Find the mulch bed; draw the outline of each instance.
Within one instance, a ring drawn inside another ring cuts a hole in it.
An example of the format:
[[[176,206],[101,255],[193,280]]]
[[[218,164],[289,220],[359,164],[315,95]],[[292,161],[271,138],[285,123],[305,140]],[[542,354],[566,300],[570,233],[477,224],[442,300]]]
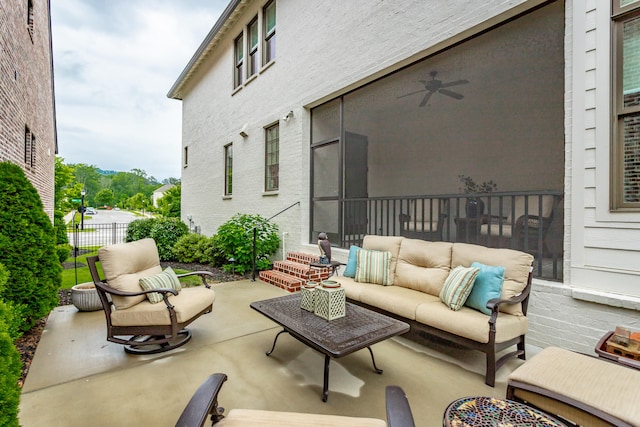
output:
[[[32,329],[24,333],[22,337],[15,341],[15,345],[20,354],[23,366],[21,376],[19,380],[19,386],[22,387],[41,336],[46,323],[46,318],[41,318]],[[243,275],[228,273],[219,268],[204,264],[189,264],[173,262],[160,262],[163,269],[170,266],[174,269],[181,269],[191,271],[208,271],[214,274],[214,282],[230,282],[250,278],[251,274],[250,272]],[[72,304],[70,289],[61,289],[59,292],[59,306],[68,305]],[[74,268],[74,263],[65,263],[64,268]]]

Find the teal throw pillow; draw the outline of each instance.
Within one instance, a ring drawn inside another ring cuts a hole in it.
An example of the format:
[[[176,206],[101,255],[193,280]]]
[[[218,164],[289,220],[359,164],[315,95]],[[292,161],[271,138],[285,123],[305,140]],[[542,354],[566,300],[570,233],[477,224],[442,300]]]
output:
[[[352,245],[350,248],[348,260],[344,271],[343,276],[346,277],[355,278],[357,267],[357,253],[361,248],[357,246]]]
[[[471,292],[474,285],[474,282],[479,270],[478,268],[470,267],[457,266],[450,272],[444,284],[439,296],[441,301],[452,310],[457,311],[462,307]]]
[[[181,288],[181,284],[176,274],[171,267],[167,267],[164,271],[153,276],[144,277],[139,279],[139,283],[143,290],[162,289],[174,289],[180,292]],[[161,293],[153,293],[146,294],[150,303],[154,304],[163,301],[163,297]]]
[[[497,266],[490,266],[482,264],[478,262],[475,262],[470,265],[479,269],[473,288],[465,304],[467,306],[478,310],[490,316],[491,312],[486,306],[487,302],[492,299],[501,297],[504,279],[505,267]]]
[[[362,250],[357,251],[357,263],[355,281],[383,285],[392,285],[392,278],[390,270],[391,253],[387,251],[377,251],[361,249]]]

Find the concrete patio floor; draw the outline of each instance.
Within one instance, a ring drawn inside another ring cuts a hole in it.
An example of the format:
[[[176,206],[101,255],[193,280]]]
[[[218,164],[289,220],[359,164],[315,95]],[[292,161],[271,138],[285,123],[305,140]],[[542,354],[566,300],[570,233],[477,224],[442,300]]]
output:
[[[289,336],[282,336],[273,354],[268,358],[264,352],[269,350],[279,327],[249,307],[249,302],[285,295],[285,291],[262,282],[245,280],[214,285],[217,294],[212,313],[201,317],[190,326],[194,338],[184,346],[168,353],[149,356],[126,355],[122,346],[106,341],[106,326],[103,312],[80,312],[73,306],[58,307],[50,314],[22,391],[19,418],[22,426],[173,426],[193,393],[210,373],[221,372],[229,376],[219,396],[219,404],[226,409],[247,408],[385,418],[384,389],[386,385],[400,385],[407,394],[417,426],[441,426],[443,413],[448,403],[463,396],[480,395],[505,398],[507,375],[524,362],[518,359],[509,360],[498,372],[495,389],[484,384],[484,354],[434,343],[426,347],[398,336],[373,346],[377,365],[385,371],[381,376],[374,372],[369,352],[361,351],[331,362],[328,402],[321,401],[323,356]],[[538,349],[527,349],[530,358]]]

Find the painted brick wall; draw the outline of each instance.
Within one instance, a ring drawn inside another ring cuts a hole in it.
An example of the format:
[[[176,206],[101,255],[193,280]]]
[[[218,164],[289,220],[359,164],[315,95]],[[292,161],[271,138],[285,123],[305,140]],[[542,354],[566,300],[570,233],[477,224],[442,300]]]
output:
[[[55,125],[51,62],[49,15],[49,1],[33,1],[34,12],[33,34],[29,32],[27,25],[27,2],[22,0],[3,0],[0,9],[0,161],[10,161],[20,165],[39,193],[47,214],[53,219],[54,195],[55,134]],[[36,140],[35,167],[25,162],[25,149],[24,144],[25,126],[29,128]]]

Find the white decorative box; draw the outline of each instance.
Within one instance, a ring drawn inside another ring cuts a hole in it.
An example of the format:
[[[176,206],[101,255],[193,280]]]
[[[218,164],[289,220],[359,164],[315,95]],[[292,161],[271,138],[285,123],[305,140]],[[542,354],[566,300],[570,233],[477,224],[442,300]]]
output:
[[[315,282],[312,284],[308,283],[301,288],[301,308],[308,311],[313,312],[315,311],[315,300],[316,286]]]
[[[346,316],[346,311],[345,307],[346,303],[346,297],[344,288],[339,287],[331,288],[320,286],[315,289],[315,309],[314,314],[327,320],[333,320]]]

